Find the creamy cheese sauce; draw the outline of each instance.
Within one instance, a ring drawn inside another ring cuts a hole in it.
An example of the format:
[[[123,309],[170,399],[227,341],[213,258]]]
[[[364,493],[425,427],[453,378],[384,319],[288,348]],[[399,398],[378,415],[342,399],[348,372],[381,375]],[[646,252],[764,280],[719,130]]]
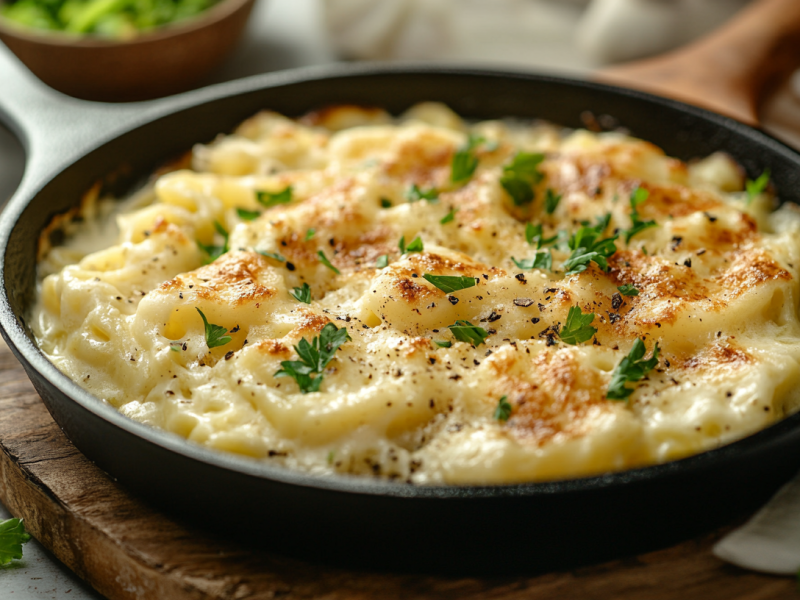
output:
[[[246,121],[232,134],[192,150],[191,167],[168,172],[127,202],[88,201],[81,222],[61,219],[69,241],[55,248],[41,241],[39,296],[30,319],[39,345],[58,369],[129,417],[210,447],[317,474],[350,473],[424,484],[499,483],[569,478],[664,462],[714,448],[764,428],[797,407],[800,351],[797,272],[800,261],[800,212],[791,204],[774,211],[770,192],[747,195],[741,170],[722,153],[689,165],[668,156],[652,144],[617,133],[566,131],[550,125],[495,121],[467,124],[441,104],[422,104],[396,120],[380,111],[341,106],[293,120],[266,111]],[[329,322],[350,335],[325,366],[319,390],[303,393],[294,377],[276,377],[284,362],[299,360],[296,345],[314,339]],[[607,260],[589,261],[584,271],[566,275],[570,237],[607,216],[598,238],[617,237]],[[625,400],[608,399],[613,374],[639,338],[649,359],[658,343],[657,366],[625,387],[634,391]],[[516,204],[504,180],[519,152],[544,155],[528,182],[533,200]],[[586,340],[569,344],[567,317],[574,307],[594,316]],[[446,292],[424,276],[460,276],[472,287]],[[454,158],[459,149],[477,168],[463,180],[453,183]],[[553,263],[530,266],[538,248],[530,227],[539,225],[551,242],[539,251]],[[210,349],[200,312],[231,338]],[[479,337],[460,341],[449,327],[459,321],[470,322]],[[291,292],[308,284],[311,303],[300,302]],[[656,222],[626,240],[635,220]],[[209,264],[205,245],[228,250]],[[639,295],[622,295],[623,286],[634,286]]]

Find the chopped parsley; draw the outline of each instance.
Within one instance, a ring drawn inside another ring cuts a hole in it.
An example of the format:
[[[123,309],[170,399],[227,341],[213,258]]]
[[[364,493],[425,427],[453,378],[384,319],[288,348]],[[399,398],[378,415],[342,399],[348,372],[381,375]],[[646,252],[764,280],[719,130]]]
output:
[[[304,241],[308,241],[312,239],[317,231],[313,228],[309,228],[306,233],[304,239]]]
[[[532,259],[523,259],[519,261],[512,256],[511,259],[519,269],[528,270],[533,269],[552,270],[552,252],[549,250],[541,250],[543,251],[538,251]]]
[[[594,228],[598,235],[600,235],[605,232],[609,225],[612,217],[611,213],[609,211],[603,215],[596,217],[596,224]],[[588,222],[581,224],[589,226]]]
[[[0,565],[5,565],[15,559],[22,559],[23,556],[22,545],[28,542],[32,537],[26,532],[23,520],[14,518],[2,521],[0,521]]]
[[[526,224],[525,234],[528,244],[532,245],[536,244],[538,249],[540,248],[551,245],[556,243],[559,237],[558,235],[548,238],[543,238],[543,229],[541,224],[534,225],[530,223]]]
[[[328,268],[338,275],[342,273],[330,262],[322,250],[319,250],[317,253],[321,263]]]
[[[222,246],[218,245],[208,245],[197,242],[198,246],[206,255],[205,264],[208,264],[214,261],[221,256],[229,251],[229,234],[219,222],[215,220],[214,223],[215,230],[224,238],[224,243]]]
[[[294,287],[292,291],[290,292],[293,297],[300,302],[308,304],[312,303],[311,302],[311,291],[308,283],[304,282],[301,287]]]
[[[626,244],[629,243],[630,239],[636,235],[649,228],[658,226],[657,225],[654,220],[644,221],[635,220],[631,228],[625,231],[624,233]]]
[[[459,149],[453,156],[451,164],[451,182],[458,183],[465,181],[471,178],[477,168],[479,161],[474,151],[477,146],[485,141],[483,137],[470,134],[466,145]]]
[[[293,189],[291,185],[286,187],[286,188],[279,192],[274,193],[263,191],[256,191],[256,198],[259,203],[265,207],[268,208],[281,204],[286,204],[291,202]]]
[[[645,346],[640,338],[636,338],[632,348],[627,356],[623,358],[613,373],[606,397],[612,400],[626,400],[633,393],[634,389],[624,386],[629,382],[638,382],[651,370],[656,367],[658,363],[659,348],[656,342],[651,359],[643,360],[646,350]]]
[[[391,201],[388,199],[384,197],[383,196],[380,200],[380,206],[383,208],[390,208],[393,206]]]
[[[413,184],[406,193],[406,199],[412,203],[422,200],[426,200],[430,202],[438,202],[438,191],[434,188],[430,188],[424,191],[415,184]]]
[[[240,208],[237,208],[236,211],[238,216],[243,220],[248,221],[252,221],[260,216],[260,211],[252,211]]]
[[[447,215],[440,219],[440,224],[444,225],[453,221],[456,213],[458,209],[454,208],[451,208]]]
[[[641,220],[638,211],[638,206],[644,203],[649,197],[649,191],[638,186],[630,196],[631,214],[632,225],[630,229],[624,231],[624,235],[626,244],[630,243],[630,239],[639,233],[649,228],[657,226],[656,222],[652,220],[645,221]]]
[[[562,197],[562,194],[556,194],[549,186],[546,190],[545,199],[545,210],[547,214],[553,214],[557,207]]]
[[[750,205],[754,199],[765,191],[769,183],[771,174],[769,169],[767,167],[756,180],[747,179],[745,185],[747,196],[746,204]]]
[[[639,290],[631,284],[625,284],[617,287],[618,291],[624,296],[639,296]]]
[[[449,326],[449,328],[456,339],[459,341],[470,343],[474,346],[478,346],[484,343],[484,341],[489,334],[486,330],[478,326],[472,325],[469,321],[457,320],[454,324]]]
[[[225,327],[218,325],[209,323],[204,314],[200,309],[196,307],[197,312],[200,314],[204,324],[206,345],[210,349],[217,347],[222,346],[232,341],[231,337],[226,334],[230,332]]]
[[[538,170],[538,166],[545,158],[544,154],[519,151],[514,157],[510,163],[504,166],[500,183],[512,199],[515,205],[520,206],[532,202],[534,195],[533,187],[543,179],[544,175]]]
[[[389,259],[388,255],[384,254],[384,255],[379,256],[376,262],[376,267],[380,269],[382,269],[388,266],[389,260]]]
[[[171,351],[176,352],[180,352],[182,349],[182,343],[180,342],[171,342],[169,346]]]
[[[450,348],[453,344],[449,341],[447,341],[433,340],[434,344],[435,344],[439,347],[446,348]]]
[[[638,187],[630,194],[630,203],[632,210],[632,214],[635,214],[638,218],[638,206],[646,202],[649,198],[649,191],[644,188]]]
[[[595,317],[594,313],[583,314],[579,306],[573,306],[569,310],[566,322],[559,334],[560,339],[567,344],[575,345],[586,341],[592,338],[598,329],[590,326]]]
[[[261,251],[259,249],[258,253],[266,257],[271,258],[280,262],[286,262],[287,259],[278,253],[273,252]]]
[[[596,239],[602,234],[598,230],[602,223],[595,227],[582,226],[577,232],[570,237],[568,245],[572,252],[570,256],[563,265],[567,276],[585,271],[590,262],[595,262],[605,273],[609,269],[607,259],[616,252],[615,240],[617,236],[600,240]]]
[[[475,278],[466,276],[439,276],[427,273],[423,274],[423,278],[445,293],[449,293],[473,287],[477,284]]]
[[[507,401],[507,396],[503,395],[499,400],[496,408],[494,412],[493,418],[499,421],[506,421],[510,418],[512,411],[512,407]]]
[[[415,237],[406,247],[404,235],[400,240],[398,246],[400,250],[401,254],[414,253],[418,253],[424,251],[424,246],[422,241],[419,236]]]
[[[339,329],[332,323],[327,323],[321,331],[319,336],[313,338],[310,344],[304,337],[294,348],[300,360],[294,361],[282,361],[280,370],[275,373],[274,377],[290,377],[296,380],[302,394],[319,391],[323,378],[323,372],[325,368],[332,359],[337,349],[350,338],[346,328]]]

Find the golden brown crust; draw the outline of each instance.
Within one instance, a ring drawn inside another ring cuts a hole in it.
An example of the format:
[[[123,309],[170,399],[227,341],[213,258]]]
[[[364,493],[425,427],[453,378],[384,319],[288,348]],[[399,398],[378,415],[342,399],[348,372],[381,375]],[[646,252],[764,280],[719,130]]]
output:
[[[509,431],[523,443],[540,446],[559,434],[564,440],[585,435],[587,426],[584,420],[590,410],[607,406],[603,391],[604,381],[598,373],[586,370],[568,348],[555,351],[543,351],[529,362],[530,378],[508,377],[502,379],[498,386],[506,394],[513,409],[508,424]]]
[[[165,293],[180,292],[186,300],[203,300],[216,303],[226,303],[237,306],[249,303],[266,301],[275,296],[276,289],[259,284],[259,273],[270,266],[266,258],[255,252],[229,252],[210,264],[161,284],[158,292]]]

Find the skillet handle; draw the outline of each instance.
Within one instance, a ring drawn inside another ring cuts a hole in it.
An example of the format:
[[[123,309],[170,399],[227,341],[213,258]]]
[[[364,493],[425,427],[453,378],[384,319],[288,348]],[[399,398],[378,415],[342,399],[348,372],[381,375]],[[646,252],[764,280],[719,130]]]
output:
[[[26,152],[25,174],[14,196],[19,196],[40,187],[56,173],[81,156],[104,141],[114,137],[130,127],[137,115],[141,115],[146,103],[110,104],[83,101],[62,94],[48,87],[36,78],[4,45],[0,43],[0,79],[2,91],[0,95],[0,118],[20,140]]]
[[[755,126],[759,124],[758,109],[761,102],[771,90],[800,65],[800,0],[756,0],[743,9],[728,22],[704,38],[670,53],[658,57],[607,68],[595,73],[596,80],[637,88],[671,97],[711,109]]]

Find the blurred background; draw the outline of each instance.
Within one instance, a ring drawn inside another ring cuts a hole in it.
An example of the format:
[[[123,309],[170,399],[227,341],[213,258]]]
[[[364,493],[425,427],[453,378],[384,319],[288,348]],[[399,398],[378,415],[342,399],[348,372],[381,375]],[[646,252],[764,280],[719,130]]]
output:
[[[192,84],[192,88],[270,71],[349,60],[408,60],[487,65],[554,73],[584,78],[600,67],[656,55],[688,43],[719,26],[747,4],[749,0],[258,0],[226,59]],[[138,35],[131,28],[140,17],[123,8],[143,0],[102,1],[108,6],[117,6],[117,14],[81,13],[82,5],[65,5],[64,0],[0,0],[0,31],[17,31],[23,37],[32,35],[26,25],[10,21],[44,22],[48,30],[35,35],[65,35],[53,28],[72,29],[73,37],[99,35],[121,35],[128,43]],[[26,546],[24,560],[0,569],[0,598],[70,598],[99,598],[34,541]],[[761,119],[766,129],[800,148],[800,75],[795,74],[774,92],[762,107]],[[0,201],[6,201],[14,191],[24,169],[24,149],[5,127],[0,123]],[[26,2],[47,4],[46,13],[27,5],[15,8],[17,17],[9,12],[12,5]],[[202,19],[202,10],[214,10],[213,1],[192,9],[199,13],[185,19]],[[71,18],[60,25],[52,20],[62,12]],[[0,77],[0,94],[13,94],[15,90],[4,88]],[[0,519],[8,516],[0,505]],[[145,4],[155,11],[155,0]],[[157,28],[144,33],[158,35]]]

